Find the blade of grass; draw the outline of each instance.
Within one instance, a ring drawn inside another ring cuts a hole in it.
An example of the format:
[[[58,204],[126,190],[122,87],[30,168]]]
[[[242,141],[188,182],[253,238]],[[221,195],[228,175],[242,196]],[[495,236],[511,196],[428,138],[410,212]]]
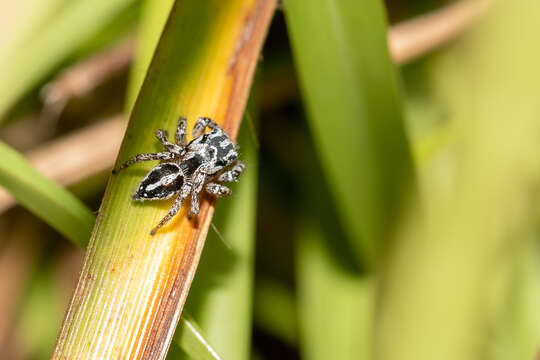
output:
[[[540,61],[540,50],[531,45],[540,29],[540,4],[524,0],[511,2],[498,2],[483,22],[465,39],[443,55],[432,67],[432,88],[438,100],[450,115],[453,133],[451,172],[446,174],[444,180],[451,183],[450,192],[442,194],[433,190],[436,174],[427,172],[422,182],[428,209],[428,235],[405,238],[396,245],[383,278],[376,332],[376,356],[381,359],[476,359],[486,357],[488,350],[486,342],[490,330],[489,288],[494,277],[492,273],[500,251],[516,254],[515,249],[522,246],[523,237],[516,237],[512,230],[528,216],[523,209],[529,207],[540,176],[540,169],[534,155],[538,153],[538,138],[539,128],[537,95],[540,90],[540,72],[537,65]],[[516,334],[516,343],[525,346],[515,354],[527,354],[530,358],[537,350],[529,337],[538,338],[531,326],[525,334]],[[535,313],[524,313],[517,320],[525,325]]]
[[[219,318],[206,315],[205,322],[197,321],[202,328],[201,331],[193,320],[189,321],[182,315],[175,337],[175,342],[185,351],[169,353],[168,359],[173,359],[186,354],[191,358],[211,358],[219,353],[227,359],[245,359],[249,353],[249,335],[251,328],[250,317],[233,316],[225,322],[211,320]],[[207,264],[208,253],[213,253],[217,250],[222,252],[220,240],[210,234],[210,242],[202,259],[194,289],[198,291],[190,296],[191,302],[198,305],[196,309],[186,308],[199,319],[206,314],[229,314],[232,309],[239,308],[245,309],[251,307],[248,303],[250,284],[249,279],[250,269],[250,241],[237,243],[236,249],[244,253],[246,259],[234,259],[243,262],[234,267],[230,274],[220,274],[228,285],[222,284],[212,297],[218,297],[217,306],[224,307],[216,309],[216,303],[211,301],[203,306],[199,303],[205,300],[205,279],[215,277],[215,264]],[[173,3],[173,0],[154,1],[146,1],[143,8],[143,17],[139,31],[137,53],[131,73],[127,102],[127,106],[130,112],[141,86],[162,31]],[[243,176],[239,191],[234,190],[235,209],[245,209],[241,214],[237,211],[229,212],[226,208],[221,210],[222,215],[215,220],[227,238],[231,238],[236,242],[249,236],[252,224],[244,212],[255,214],[252,204],[253,196],[243,194],[255,179],[256,164],[253,146],[242,149],[244,161],[250,163],[250,176]],[[208,346],[208,342],[218,345],[216,352]],[[221,255],[220,259],[234,260],[230,257]],[[249,314],[244,311],[238,314]],[[240,138],[241,144],[246,143]],[[247,281],[241,280],[247,276]],[[229,297],[233,301],[226,301]]]
[[[44,176],[62,186],[72,185],[100,172],[112,169],[112,160],[110,159],[111,155],[118,152],[122,135],[125,130],[124,116],[117,116],[110,119],[87,127],[39,146],[25,154],[28,163],[24,166],[13,163],[5,165],[15,172],[19,172],[15,169],[33,166],[42,175],[36,176],[26,176],[23,172],[20,176],[25,177],[32,181],[43,181],[48,183],[50,187],[56,187],[58,192],[58,187],[48,180],[40,180]],[[13,197],[8,192],[0,189],[0,214],[15,204]],[[85,247],[91,233],[91,227],[86,226],[86,239],[83,244],[74,240],[76,245]],[[54,191],[43,189],[43,196],[54,200]],[[24,184],[20,184],[20,193],[25,193],[26,189]],[[66,196],[74,197],[67,191],[62,189]],[[47,205],[43,211],[47,213],[51,205]],[[28,201],[21,204],[26,207]],[[18,155],[19,162],[23,155]]]
[[[308,3],[298,0],[287,0],[285,4],[285,13],[303,96],[309,113],[309,121],[321,160],[338,205],[338,211],[349,234],[357,261],[371,266],[376,263],[381,250],[394,228],[404,188],[411,183],[413,172],[412,161],[403,123],[403,113],[396,72],[391,61],[387,47],[385,15],[381,0],[372,0],[357,2],[342,0],[315,0]]]
[[[196,268],[213,211],[211,204],[204,200],[197,221],[188,221],[183,210],[172,222],[152,238],[148,232],[167,211],[171,202],[142,205],[131,203],[130,195],[142,175],[137,169],[149,169],[149,163],[113,177],[107,189],[98,221],[85,260],[81,277],[58,339],[53,358],[87,356],[138,356],[156,358],[164,358]],[[157,149],[152,133],[157,128],[174,129],[179,114],[189,117],[189,129],[198,116],[212,116],[235,139],[260,48],[275,6],[275,1],[264,0],[254,1],[191,1],[175,2],[134,108],[118,160],[123,161],[134,154]]]
[[[327,184],[324,180],[323,172],[315,156],[303,158],[303,166],[300,172],[302,195],[303,216],[297,229],[295,245],[297,296],[301,355],[307,359],[326,359],[333,357],[340,359],[371,359],[371,346],[375,292],[370,280],[355,263],[355,258],[350,253],[349,248],[344,240],[346,236],[344,229],[340,225],[338,215],[327,211],[335,207]],[[302,153],[314,155],[313,144]],[[317,197],[312,196],[317,192]]]
[[[206,335],[202,335],[203,332],[194,320],[184,312],[181,317],[177,331],[175,335],[176,342],[180,347],[191,359],[206,360],[220,360],[221,358],[216,351],[215,352],[206,339]]]
[[[15,102],[56,66],[69,55],[73,53],[80,44],[113,20],[122,11],[128,7],[134,0],[81,0],[69,2],[42,28],[30,37],[14,52],[1,63],[3,77],[0,83],[0,121]]]
[[[0,164],[0,184],[16,198],[19,203],[42,219],[79,246],[85,247],[89,239],[89,235],[94,224],[94,215],[82,202],[70,193],[52,181],[42,175],[20,154],[5,144],[0,142],[0,156],[2,160]]]
[[[138,28],[137,43],[134,60],[131,68],[129,85],[128,86],[126,106],[128,115],[132,109],[139,91],[141,87],[160,37],[173,4],[174,0],[148,0],[143,3],[140,23]]]
[[[332,255],[331,251],[326,247],[323,232],[318,226],[305,222],[298,230],[297,251],[296,255],[297,259],[298,305],[300,328],[301,353],[305,359],[371,359],[372,316],[374,305],[374,293],[372,285],[368,279],[347,269],[339,259]]]

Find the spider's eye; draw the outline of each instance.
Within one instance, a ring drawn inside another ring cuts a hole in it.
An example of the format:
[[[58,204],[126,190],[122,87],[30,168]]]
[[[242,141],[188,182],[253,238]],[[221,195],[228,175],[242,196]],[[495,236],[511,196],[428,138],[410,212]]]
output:
[[[149,172],[141,182],[136,192],[133,196],[133,200],[158,199],[164,199],[169,198],[176,194],[181,188],[184,182],[183,173],[178,165],[174,163],[164,163],[156,166]]]

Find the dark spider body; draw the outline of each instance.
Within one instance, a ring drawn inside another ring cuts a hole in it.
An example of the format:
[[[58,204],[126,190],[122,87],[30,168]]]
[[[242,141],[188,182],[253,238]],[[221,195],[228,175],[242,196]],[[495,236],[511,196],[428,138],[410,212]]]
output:
[[[122,165],[119,170],[123,169],[137,162],[153,160],[161,160],[162,162],[151,169],[141,182],[132,198],[139,201],[150,200],[167,199],[179,195],[167,214],[151,232],[153,234],[173,217],[179,210],[184,199],[191,195],[191,205],[189,216],[198,215],[200,203],[200,194],[203,189],[207,192],[218,197],[231,194],[230,189],[220,183],[225,182],[235,182],[246,166],[237,160],[238,156],[237,148],[223,130],[209,118],[199,118],[193,129],[193,140],[187,144],[185,139],[186,127],[186,118],[180,117],[175,136],[175,143],[168,141],[166,130],[156,130],[156,136],[163,145],[166,151],[157,153],[145,154],[139,154]],[[210,127],[211,131],[203,134],[206,127]],[[232,170],[225,170],[232,165]]]

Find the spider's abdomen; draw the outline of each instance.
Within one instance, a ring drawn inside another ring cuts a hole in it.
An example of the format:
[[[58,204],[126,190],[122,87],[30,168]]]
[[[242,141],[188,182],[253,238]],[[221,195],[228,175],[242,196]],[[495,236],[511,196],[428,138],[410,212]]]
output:
[[[181,188],[184,182],[184,176],[180,166],[174,163],[163,163],[156,166],[152,169],[150,171],[141,182],[136,192],[132,198],[135,200],[143,200],[166,199],[171,197],[177,193]]]

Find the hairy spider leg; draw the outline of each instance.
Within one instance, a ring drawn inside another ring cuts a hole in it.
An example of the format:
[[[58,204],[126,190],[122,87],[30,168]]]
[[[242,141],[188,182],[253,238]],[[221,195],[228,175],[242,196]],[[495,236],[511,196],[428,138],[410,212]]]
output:
[[[205,183],[206,175],[204,172],[198,172],[194,179],[193,186],[191,190],[191,204],[190,211],[188,216],[190,217],[194,215],[198,215],[200,211],[200,193]]]
[[[187,121],[185,117],[184,116],[180,116],[178,120],[178,123],[175,135],[175,142],[179,145],[183,147],[185,147],[187,143],[186,138],[186,131]]]
[[[189,195],[191,191],[191,185],[188,181],[187,183],[183,185],[179,195],[175,200],[173,204],[164,218],[151,230],[150,234],[155,235],[157,231],[173,218],[177,214],[181,207],[183,202]]]
[[[208,174],[215,167],[213,164],[216,158],[216,153],[215,149],[210,149],[213,150],[212,155],[212,160],[210,163],[200,166],[195,172],[192,176],[193,181],[193,185],[191,188],[191,192],[192,194],[190,211],[188,215],[190,217],[198,214],[200,210],[200,194],[206,181]]]
[[[116,170],[113,170],[113,174],[128,167],[138,162],[157,160],[171,160],[175,158],[177,154],[170,152],[160,152],[156,153],[147,153],[139,154],[132,158],[128,160]]]
[[[174,153],[180,156],[184,155],[185,151],[183,147],[169,141],[168,138],[168,133],[166,130],[158,129],[155,133],[156,138],[158,139],[167,151]]]
[[[241,161],[237,161],[231,170],[222,173],[217,179],[218,182],[236,182],[241,174],[244,172],[245,168],[245,164]]]
[[[217,197],[228,196],[232,194],[232,191],[227,187],[221,184],[220,184],[212,182],[206,184],[205,189],[206,192]]]
[[[207,117],[200,117],[193,128],[192,133],[193,138],[198,138],[205,130],[207,126],[212,130],[217,129],[221,131],[223,131],[220,126],[211,119]]]

